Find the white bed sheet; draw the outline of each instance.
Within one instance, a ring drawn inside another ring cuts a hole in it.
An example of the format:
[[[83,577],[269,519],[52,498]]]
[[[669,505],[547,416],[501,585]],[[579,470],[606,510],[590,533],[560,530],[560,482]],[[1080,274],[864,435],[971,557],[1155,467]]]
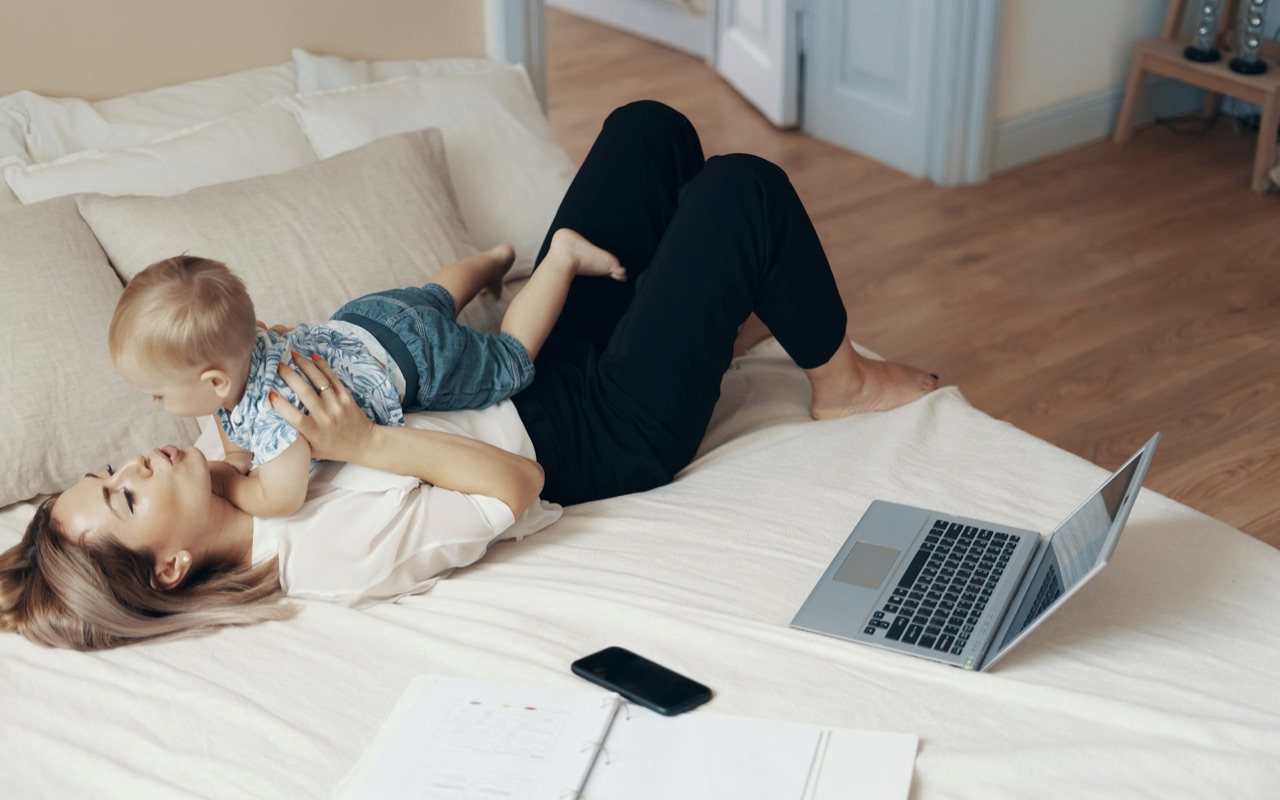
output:
[[[919,734],[912,798],[1274,797],[1280,781],[1280,692],[1273,681],[1280,620],[1280,551],[1145,489],[1110,566],[988,674],[973,673],[787,628],[790,618],[870,500],[884,497],[1045,531],[1100,482],[1107,472],[976,410],[952,387],[896,411],[828,422],[809,422],[804,378],[770,341],[735,362],[703,454],[673,485],[649,492],[570,508],[558,524],[520,542],[504,543],[423,595],[363,612],[313,602],[292,620],[185,641],[88,654],[41,649],[13,635],[1,636],[0,797],[320,798],[325,797],[360,754],[413,675],[433,673],[556,686],[586,686],[567,670],[571,659],[607,645],[624,645],[708,683],[717,693],[708,708],[717,712]],[[0,514],[0,546],[15,540],[30,512],[13,506]]]

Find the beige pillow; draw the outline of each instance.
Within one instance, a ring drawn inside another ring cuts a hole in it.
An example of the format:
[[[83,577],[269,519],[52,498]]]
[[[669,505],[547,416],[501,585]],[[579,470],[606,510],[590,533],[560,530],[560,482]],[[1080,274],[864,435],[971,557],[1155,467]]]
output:
[[[443,266],[473,252],[450,182],[441,134],[432,128],[384,138],[356,150],[284,173],[200,188],[170,198],[79,196],[79,209],[125,282],[153,262],[184,253],[222,260],[246,281],[259,318],[271,323],[317,322],[328,318],[343,302],[369,292],[423,284]],[[495,302],[482,297],[465,308],[460,320],[480,330],[497,330],[500,318]]]
[[[106,348],[106,331],[122,286],[89,228],[82,220],[71,197],[0,212],[0,272],[6,279],[0,298],[0,463],[0,506],[64,489],[86,472],[103,469],[106,464],[166,443],[190,444],[199,432],[194,421],[170,418],[116,374]]]
[[[458,195],[459,207],[475,245],[485,248],[507,241],[515,247],[517,260],[510,279],[529,275],[556,210],[575,174],[575,164],[557,142],[523,67],[505,65],[481,72],[400,79],[377,84],[282,98],[280,103],[292,109],[318,157],[327,158],[391,134],[428,127],[440,128],[444,136],[451,178]]]

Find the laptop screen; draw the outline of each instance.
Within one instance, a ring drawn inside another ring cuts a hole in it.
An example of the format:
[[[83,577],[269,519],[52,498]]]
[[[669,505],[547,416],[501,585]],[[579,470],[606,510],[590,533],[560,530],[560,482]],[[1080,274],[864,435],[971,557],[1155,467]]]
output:
[[[1105,563],[1105,558],[1100,559],[1105,544],[1136,472],[1138,460],[1134,458],[1118,471],[1051,534],[1047,543],[1051,548],[1059,566],[1061,581],[1064,588],[1073,586],[1099,563]]]
[[[1137,453],[1054,530],[1045,542],[1045,555],[1039,561],[1028,590],[1022,597],[1003,636],[993,649],[993,654],[997,654],[1009,646],[1040,617],[1107,562],[1114,548],[1128,510],[1141,484],[1141,477],[1137,475],[1145,448]]]

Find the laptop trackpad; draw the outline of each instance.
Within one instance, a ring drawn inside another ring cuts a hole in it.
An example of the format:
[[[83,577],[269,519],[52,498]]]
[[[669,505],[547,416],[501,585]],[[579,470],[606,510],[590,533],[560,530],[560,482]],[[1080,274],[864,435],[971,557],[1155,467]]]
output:
[[[833,577],[837,581],[869,589],[878,589],[886,576],[896,563],[901,551],[897,549],[869,543],[864,541],[858,541],[852,548]]]

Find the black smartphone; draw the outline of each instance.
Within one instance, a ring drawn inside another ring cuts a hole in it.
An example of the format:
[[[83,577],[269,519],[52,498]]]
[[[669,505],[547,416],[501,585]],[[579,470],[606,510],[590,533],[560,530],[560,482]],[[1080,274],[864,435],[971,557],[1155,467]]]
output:
[[[629,700],[667,716],[673,716],[689,710],[711,699],[712,693],[708,687],[621,647],[613,646],[574,661],[570,667],[575,674],[614,692]]]

